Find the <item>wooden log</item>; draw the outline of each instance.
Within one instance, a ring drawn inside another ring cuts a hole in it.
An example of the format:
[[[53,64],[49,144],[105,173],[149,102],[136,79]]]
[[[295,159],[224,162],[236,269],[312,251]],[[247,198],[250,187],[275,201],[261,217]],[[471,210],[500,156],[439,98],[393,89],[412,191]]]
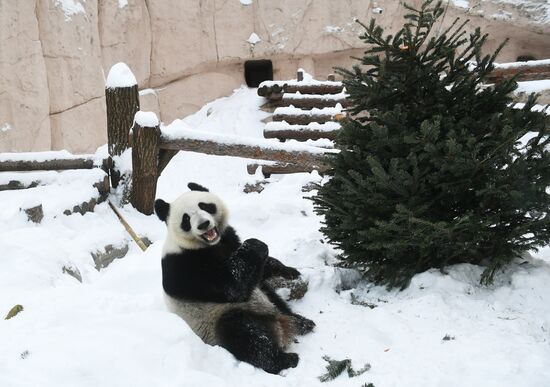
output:
[[[284,85],[274,84],[271,88],[271,94],[280,94],[284,92]]]
[[[343,88],[342,84],[338,83],[327,82],[327,83],[321,82],[317,84],[285,84],[283,88],[285,93],[294,93],[299,92],[302,94],[337,94],[342,92]]]
[[[272,119],[274,121],[284,121],[292,125],[306,125],[311,122],[324,123],[331,121],[336,121],[337,119],[336,115],[326,114],[318,114],[314,115],[308,114],[273,114]]]
[[[328,167],[326,153],[315,153],[304,151],[288,151],[258,146],[240,144],[220,143],[209,140],[190,139],[184,138],[175,140],[166,138],[161,136],[160,143],[160,149],[166,149],[179,150],[203,153],[212,155],[227,156],[276,161],[287,163],[297,164],[309,170],[317,169],[324,172]]]
[[[247,164],[247,172],[252,175],[256,173],[258,167],[262,167],[262,173],[264,177],[269,178],[273,174],[286,174],[297,173],[310,172],[316,170],[320,173],[325,173],[329,171],[328,165],[326,164],[318,168],[314,168],[309,164],[283,163],[267,164],[257,163]]]
[[[158,173],[159,177],[163,171],[168,164],[171,160],[178,152],[178,150],[173,150],[161,149],[159,152]]]
[[[291,105],[298,108],[309,109],[315,108],[334,107],[339,103],[343,108],[350,106],[350,101],[345,98],[326,98],[322,96],[313,95],[307,98],[291,98],[283,94],[280,104],[277,106],[289,106]]]
[[[264,129],[264,138],[274,138],[278,139],[282,141],[292,139],[300,141],[315,140],[324,138],[334,140],[339,130],[330,130],[332,131],[310,129],[306,126],[285,130],[274,130]]]
[[[278,85],[268,86],[266,86],[265,85],[257,89],[257,94],[270,100],[271,101],[279,101],[282,97],[284,93],[282,86]]]
[[[539,64],[529,64],[525,61],[525,65],[519,65],[512,67],[500,68],[496,68],[490,73],[486,79],[486,83],[496,83],[512,77],[518,74],[517,81],[530,81],[535,80],[550,79],[550,63],[545,63],[545,61]]]
[[[258,88],[257,91],[258,96],[260,96],[264,97],[268,94],[268,90],[270,90],[267,85],[266,87],[265,85]]]
[[[133,167],[132,176],[131,204],[140,212],[147,215],[153,214],[154,209],[154,203],[156,192],[158,173],[159,140],[160,134],[160,129],[158,125],[154,127],[141,126],[137,121],[132,128],[133,134],[132,163]]]
[[[96,159],[92,158],[76,158],[72,159],[54,159],[42,161],[20,160],[9,160],[0,161],[0,172],[28,171],[47,170],[57,170],[80,169],[91,169],[99,166],[95,165]],[[102,165],[106,165],[108,163],[108,159],[102,160]]]
[[[45,185],[51,184],[55,181],[43,181],[39,179],[29,181],[25,181],[11,180],[7,183],[3,184],[0,184],[0,191],[12,190],[16,190],[27,189]],[[106,197],[109,193],[109,179],[107,174],[102,179],[94,183],[93,185],[98,191],[102,197]]]
[[[298,84],[300,83],[289,84],[283,82],[279,83],[275,83],[268,86],[264,85],[258,88],[257,95],[272,99],[278,97],[279,94],[288,93],[294,93],[299,92],[303,94],[337,94],[343,92],[343,85],[338,82],[321,82],[314,84]]]
[[[137,84],[132,86],[127,87],[105,88],[107,119],[108,151],[110,156],[120,156],[129,146],[129,132],[132,127],[135,114],[140,109],[138,88]],[[116,165],[113,165],[110,170],[111,178],[111,183],[114,189],[118,186],[120,179],[120,172],[116,169]]]

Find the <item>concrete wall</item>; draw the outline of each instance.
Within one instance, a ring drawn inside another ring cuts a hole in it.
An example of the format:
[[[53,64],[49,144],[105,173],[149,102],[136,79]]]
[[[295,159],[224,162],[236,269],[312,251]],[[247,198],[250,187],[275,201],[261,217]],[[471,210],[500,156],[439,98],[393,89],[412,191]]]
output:
[[[127,63],[135,74],[141,89],[145,89],[141,97],[142,109],[156,111],[165,123],[195,112],[206,102],[229,93],[244,83],[243,64],[246,59],[269,59],[273,61],[275,79],[294,78],[297,67],[302,67],[319,78],[327,77],[333,66],[349,67],[353,62],[350,56],[361,55],[363,44],[358,38],[361,28],[353,19],[367,21],[374,17],[390,31],[399,30],[405,10],[401,1],[333,0],[253,0],[249,6],[236,0],[0,0],[0,151],[18,151],[68,149],[74,152],[89,152],[106,142],[104,79],[111,66],[120,61]],[[530,54],[538,58],[550,58],[550,24],[540,18],[540,0],[526,1],[531,5],[516,7],[491,1],[471,1],[469,10],[449,7],[442,24],[442,29],[458,16],[471,18],[470,28],[480,26],[492,36],[486,48],[491,51],[506,37],[511,41],[499,57],[499,61],[514,61],[518,55]],[[253,31],[262,39],[256,45],[247,41]],[[419,4],[421,0],[410,0],[411,4]],[[381,8],[382,14],[372,11]]]

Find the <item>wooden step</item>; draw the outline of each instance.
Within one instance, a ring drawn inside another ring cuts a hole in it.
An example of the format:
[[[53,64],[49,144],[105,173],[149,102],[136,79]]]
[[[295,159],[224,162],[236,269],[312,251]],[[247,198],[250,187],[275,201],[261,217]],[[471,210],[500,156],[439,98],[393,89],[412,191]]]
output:
[[[351,104],[349,100],[345,98],[344,93],[319,95],[311,94],[302,94],[284,93],[278,106],[293,106],[299,108],[306,109],[330,107],[334,107],[338,104],[345,108]],[[331,96],[338,96],[335,98]]]
[[[264,131],[264,138],[276,138],[282,141],[292,139],[300,141],[311,140],[315,140],[325,138],[334,140],[340,128],[340,124],[333,122],[328,122],[323,124],[315,123],[311,123],[308,125],[292,125],[285,122],[271,122],[266,124]]]

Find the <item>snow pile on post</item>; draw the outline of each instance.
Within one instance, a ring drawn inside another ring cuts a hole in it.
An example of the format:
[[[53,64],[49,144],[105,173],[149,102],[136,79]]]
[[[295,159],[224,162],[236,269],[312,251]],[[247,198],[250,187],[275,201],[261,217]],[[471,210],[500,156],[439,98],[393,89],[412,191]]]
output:
[[[134,124],[136,124],[142,127],[154,127],[159,126],[159,120],[157,116],[154,112],[139,111],[135,113],[134,120]]]
[[[106,87],[111,88],[130,87],[138,84],[134,75],[128,66],[124,62],[119,62],[112,66],[108,74],[106,82]]]

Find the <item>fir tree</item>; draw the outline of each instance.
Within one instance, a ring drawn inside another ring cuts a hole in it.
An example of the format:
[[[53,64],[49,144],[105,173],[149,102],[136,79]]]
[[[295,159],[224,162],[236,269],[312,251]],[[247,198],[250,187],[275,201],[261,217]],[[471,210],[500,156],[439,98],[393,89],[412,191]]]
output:
[[[501,47],[494,54],[482,56],[482,47],[488,37],[477,29],[469,35],[458,19],[447,29],[436,35],[433,30],[444,9],[441,2],[425,1],[420,10],[409,7],[404,26],[397,34],[386,36],[373,19],[360,37],[369,47],[353,70],[339,69],[351,101],[350,116],[343,125],[336,142],[341,151],[332,161],[334,175],[319,191],[314,200],[316,211],[325,216],[323,231],[329,241],[342,250],[342,265],[359,269],[371,280],[389,287],[406,287],[413,275],[431,268],[443,268],[448,265],[466,262],[486,266],[480,281],[490,283],[496,270],[527,251],[550,242],[550,194],[547,188],[550,184],[549,132],[545,125],[545,113],[531,111],[536,99],[532,95],[522,109],[514,109],[510,94],[517,86],[514,78],[486,88],[483,84]],[[517,140],[531,133],[531,138],[526,144]]]

